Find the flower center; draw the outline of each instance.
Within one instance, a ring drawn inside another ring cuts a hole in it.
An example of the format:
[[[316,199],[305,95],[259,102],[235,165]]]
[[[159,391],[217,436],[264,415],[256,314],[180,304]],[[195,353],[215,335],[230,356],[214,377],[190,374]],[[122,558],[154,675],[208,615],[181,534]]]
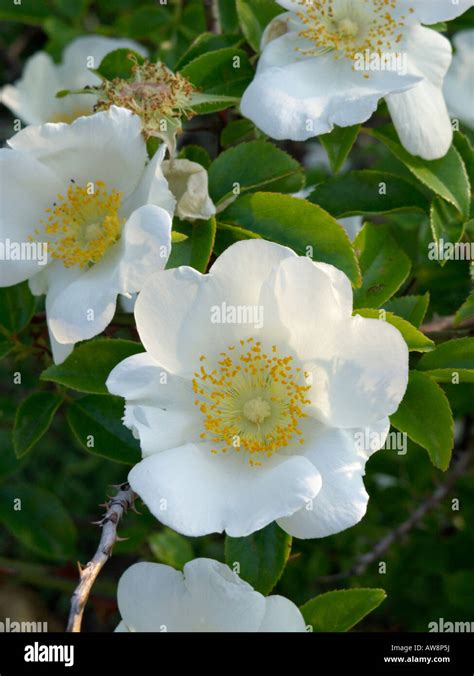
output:
[[[402,38],[401,30],[405,24],[406,15],[396,15],[397,0],[330,0],[300,0],[303,9],[296,13],[305,27],[298,35],[314,43],[314,48],[299,50],[306,55],[314,56],[335,50],[337,59],[343,56],[353,60],[355,56],[368,50],[378,54],[384,51],[390,51]]]
[[[42,220],[43,232],[39,228],[35,232],[36,236],[46,234],[48,246],[48,251],[52,258],[62,260],[64,267],[69,268],[77,265],[83,268],[98,262],[106,252],[120,237],[123,220],[119,215],[121,203],[121,193],[115,190],[107,191],[105,184],[101,181],[82,187],[72,182],[65,197],[60,193],[52,208],[46,209],[48,216],[47,220]]]
[[[259,457],[270,457],[277,450],[288,446],[295,441],[304,443],[299,425],[301,418],[306,417],[304,406],[310,402],[306,397],[306,393],[311,387],[304,382],[305,375],[300,367],[294,367],[292,356],[281,356],[274,344],[266,353],[260,342],[251,339],[240,341],[239,346],[229,346],[227,352],[222,352],[216,367],[209,370],[202,364],[199,371],[194,374],[193,389],[197,397],[194,403],[204,415],[204,431],[200,437],[213,443],[212,453],[244,450],[250,454],[249,462],[253,465],[260,465]],[[203,354],[199,360],[206,363],[207,359]]]
[[[258,424],[263,423],[265,419],[271,415],[271,408],[269,403],[260,397],[256,397],[246,402],[243,407],[243,415],[251,422]]]
[[[340,35],[344,38],[353,38],[357,36],[359,32],[360,28],[356,22],[349,18],[345,18],[338,22],[337,29]]]

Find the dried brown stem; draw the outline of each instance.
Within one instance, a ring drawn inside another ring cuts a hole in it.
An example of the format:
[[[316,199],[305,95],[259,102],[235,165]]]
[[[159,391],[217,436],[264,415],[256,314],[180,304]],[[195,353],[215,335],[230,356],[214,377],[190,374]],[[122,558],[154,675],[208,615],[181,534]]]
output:
[[[79,563],[80,581],[72,596],[67,632],[80,632],[84,610],[92,588],[101,570],[110,557],[115,543],[118,539],[117,534],[117,528],[121,519],[128,509],[133,507],[136,496],[127,482],[118,486],[118,493],[105,505],[107,510],[104,516],[98,523],[102,529],[99,545],[92,559],[83,568]]]

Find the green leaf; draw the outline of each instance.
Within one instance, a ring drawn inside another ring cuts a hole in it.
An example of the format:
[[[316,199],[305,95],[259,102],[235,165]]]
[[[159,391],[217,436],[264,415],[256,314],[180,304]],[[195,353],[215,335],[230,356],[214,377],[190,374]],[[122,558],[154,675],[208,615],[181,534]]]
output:
[[[9,335],[18,333],[28,325],[36,309],[36,299],[31,293],[28,286],[28,281],[17,285],[3,288],[0,288],[0,325]]]
[[[149,159],[152,159],[160,146],[162,142],[162,140],[156,137],[151,137],[146,141],[147,151]]]
[[[90,0],[77,0],[73,3],[70,2],[70,0],[54,0],[53,4],[56,9],[64,16],[68,19],[73,20],[79,18],[86,10]]]
[[[455,244],[460,241],[464,233],[464,220],[458,210],[453,206],[439,197],[435,197],[430,208],[430,223],[435,245],[433,248],[434,259],[439,261],[442,266],[447,262],[447,258],[443,254],[446,243],[449,248],[451,244]]]
[[[0,482],[1,482],[13,475],[22,469],[28,457],[26,456],[20,459],[15,455],[12,443],[10,430],[0,429]]]
[[[474,217],[474,149],[470,141],[467,136],[458,131],[454,131],[454,145],[459,153],[464,163],[468,177],[471,189],[471,204],[470,215]]]
[[[215,240],[216,232],[216,219],[213,217],[206,221],[199,221],[193,225],[193,229],[191,241],[190,266],[203,273],[206,271],[212,252]]]
[[[9,484],[0,486],[0,520],[11,533],[15,537],[25,546],[48,559],[55,560],[64,560],[73,559],[77,553],[76,546],[77,532],[74,524],[70,516],[56,496],[40,487],[25,483]]]
[[[227,536],[225,542],[225,560],[228,566],[235,570],[238,563],[238,571],[241,577],[255,589],[267,596],[281,577],[290,553],[292,538],[275,523],[271,524],[247,537],[234,538]]]
[[[273,18],[282,13],[282,8],[276,4],[273,0],[236,0],[236,8],[239,21],[242,31],[248,42],[255,52],[259,53],[263,31]]]
[[[200,146],[194,145],[188,145],[183,147],[180,151],[178,155],[179,159],[187,159],[190,161],[198,163],[206,169],[208,169],[211,163],[211,159],[206,149]]]
[[[322,209],[306,201],[286,195],[259,192],[241,197],[228,207],[219,217],[219,222],[232,226],[239,226],[264,238],[291,247],[298,255],[307,255],[311,253],[312,260],[330,263],[345,272],[354,285],[360,284],[360,273],[356,257],[348,237],[341,225]]]
[[[144,351],[141,343],[120,339],[100,338],[80,343],[66,360],[60,364],[51,366],[41,373],[40,380],[54,382],[81,392],[93,394],[107,394],[106,381],[113,368],[120,362],[130,356]]]
[[[363,279],[362,286],[354,292],[354,307],[378,307],[393,296],[407,278],[411,269],[411,261],[390,234],[389,227],[382,225],[377,225],[367,222],[355,237],[354,246],[359,255],[359,261]]]
[[[206,32],[199,35],[181,57],[175,65],[175,70],[180,70],[186,65],[199,56],[203,54],[225,48],[235,47],[242,41],[240,37],[232,34],[223,34],[217,35],[213,33]]]
[[[339,590],[331,591],[316,597],[304,604],[300,609],[307,625],[311,626],[314,632],[346,632],[357,624],[385,600],[386,594],[384,590],[375,588],[356,588],[358,589]]]
[[[188,41],[197,35],[205,32],[206,28],[206,13],[204,8],[204,4],[202,0],[187,0],[181,3],[181,12],[179,8],[180,3],[173,3],[178,6],[175,15],[174,22],[178,32],[182,34]],[[170,13],[165,6],[161,0],[164,9]],[[181,48],[178,53],[182,53],[183,49]]]
[[[429,209],[429,200],[413,184],[402,178],[381,171],[365,170],[349,172],[341,176],[331,178],[317,185],[315,189],[308,198],[311,202],[318,204],[337,218],[361,214],[366,215],[404,211],[420,211],[428,213]],[[381,185],[385,186],[381,194]]]
[[[428,375],[419,371],[411,371],[408,386],[404,398],[395,414],[391,415],[391,422],[394,427],[407,434],[410,439],[427,450],[432,463],[444,472],[449,467],[453,445],[453,417],[447,397],[439,385]]]
[[[246,53],[241,50],[233,48],[226,48],[203,54],[194,59],[181,70],[181,75],[208,94],[220,94],[229,96],[240,97],[252,79],[254,72]]]
[[[189,541],[183,536],[168,528],[164,528],[162,531],[152,534],[148,539],[148,543],[153,554],[157,561],[164,564],[180,570],[183,568],[186,563],[194,558],[194,554],[193,549]]]
[[[67,420],[74,435],[84,449],[93,454],[124,464],[135,464],[140,461],[141,456],[138,442],[127,428],[121,423],[124,410],[124,404],[122,399],[117,397],[100,395],[88,395],[73,403],[67,411]]]
[[[425,317],[430,301],[430,296],[428,292],[421,296],[412,296],[410,295],[393,298],[384,304],[384,309],[406,320],[418,328],[420,327]]]
[[[127,48],[120,48],[108,53],[102,60],[95,72],[107,80],[111,81],[116,78],[125,79],[130,79],[133,74],[134,59],[141,65],[145,60],[143,56],[131,49]],[[129,58],[132,54],[133,58]]]
[[[466,618],[471,616],[474,599],[474,571],[467,568],[450,572],[449,568],[443,576],[443,582],[445,587],[443,596],[446,597],[450,605],[455,607],[458,612],[465,614]]]
[[[230,122],[223,130],[220,137],[220,143],[225,148],[236,145],[245,141],[249,141],[254,139],[256,130],[254,125],[250,120],[244,119],[238,119]]]
[[[426,336],[417,328],[407,321],[383,309],[378,310],[370,308],[359,308],[354,311],[354,314],[358,314],[364,317],[376,319],[387,322],[399,330],[408,346],[409,351],[426,352],[433,350],[435,346],[434,342]]]
[[[212,253],[216,236],[216,219],[213,217],[206,221],[198,221],[191,223],[184,221],[175,221],[175,228],[179,228],[181,232],[172,231],[175,240],[179,234],[180,240],[178,241],[173,241],[171,252],[166,267],[168,269],[184,266],[191,266],[201,272],[205,272],[209,263]]]
[[[429,25],[430,30],[434,30],[438,32],[446,32],[448,29],[448,25],[447,23],[442,21],[443,22],[439,22],[432,24]]]
[[[254,233],[239,227],[232,226],[219,222],[218,221],[214,251],[219,256],[223,251],[236,242],[248,239],[260,239],[260,237]]]
[[[412,155],[402,147],[393,128],[389,127],[384,127],[370,132],[373,136],[384,143],[391,152],[425,185],[436,194],[452,204],[465,216],[469,216],[470,200],[470,188],[466,169],[459,153],[453,145],[442,159],[430,161]]]
[[[59,395],[49,392],[36,392],[21,402],[17,410],[13,432],[13,443],[16,456],[20,458],[28,453],[47,431],[49,428],[56,412],[63,400]]]
[[[0,359],[4,358],[5,357],[10,353],[14,346],[14,344],[10,341],[6,339],[5,339],[0,336]]]
[[[455,326],[458,326],[467,320],[474,318],[474,291],[472,291],[466,300],[456,313],[454,323]]]
[[[464,13],[450,21],[449,22],[449,30],[453,32],[453,33],[464,29],[471,29],[473,24],[474,18],[474,7],[468,9]]]
[[[416,368],[427,373],[438,382],[453,382],[453,375],[458,374],[460,383],[474,382],[474,338],[470,337],[463,338],[455,339],[439,344],[434,351],[429,354],[423,356],[417,364]]]
[[[234,96],[225,96],[221,94],[205,94],[200,92],[192,94],[190,109],[197,114],[207,114],[227,109],[233,107],[238,104],[240,99]]]
[[[172,240],[171,252],[165,268],[170,269],[182,266],[190,266],[192,247],[192,238],[189,236],[183,236],[182,239],[175,241]]]
[[[127,13],[119,14],[115,27],[116,34],[136,39],[144,39],[151,40],[154,36],[156,37],[170,27],[170,23],[174,20],[173,14],[167,5],[155,3],[155,6],[139,6],[131,12]]]
[[[0,8],[0,20],[11,21],[15,22],[35,25],[39,25],[50,16],[51,8],[45,3],[40,3],[36,0],[22,0],[21,4],[15,4],[12,2],[3,2]]]
[[[318,136],[320,141],[326,150],[331,168],[333,173],[337,174],[344,164],[358,136],[361,124],[348,127],[335,127],[332,132]]]
[[[238,20],[235,0],[217,0],[218,4],[219,16],[222,28],[224,32],[236,32],[238,29]]]
[[[270,192],[296,192],[304,186],[304,174],[301,165],[289,155],[270,143],[256,140],[240,144],[221,153],[219,157],[211,164],[209,171],[209,194],[216,204],[225,202],[238,194],[265,189]]]

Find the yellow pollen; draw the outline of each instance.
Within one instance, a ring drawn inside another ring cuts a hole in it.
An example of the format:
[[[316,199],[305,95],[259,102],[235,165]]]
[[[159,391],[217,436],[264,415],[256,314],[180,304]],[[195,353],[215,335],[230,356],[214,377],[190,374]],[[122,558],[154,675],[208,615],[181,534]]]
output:
[[[122,194],[115,190],[107,191],[104,183],[98,180],[95,184],[89,183],[86,188],[72,183],[68,188],[66,196],[59,194],[52,207],[46,210],[47,219],[40,222],[43,230],[38,229],[34,232],[38,236],[45,234],[47,239],[48,251],[52,258],[61,260],[66,268],[77,266],[83,268],[97,263],[111,246],[119,239],[124,219],[119,216]]]
[[[251,338],[229,347],[219,354],[217,362],[208,370],[201,363],[210,361],[201,355],[199,370],[194,374],[193,387],[196,398],[194,403],[203,415],[203,431],[199,438],[212,443],[212,453],[225,453],[231,450],[238,451],[243,450],[250,454],[249,461],[252,466],[261,466],[260,458],[272,456],[275,451],[291,445],[304,443],[299,421],[305,417],[304,407],[311,402],[307,398],[307,392],[311,387],[305,383],[301,368],[294,368],[292,356],[280,356],[277,346],[273,345],[266,350],[260,343]]]
[[[306,56],[315,56],[333,51],[336,59],[343,57],[354,60],[358,54],[367,52],[380,54],[384,51],[393,50],[395,45],[400,42],[402,36],[400,32],[405,25],[406,15],[396,15],[398,0],[299,0],[302,10],[297,12],[297,16],[304,25],[304,29],[298,35],[314,44],[314,47],[296,49]]]

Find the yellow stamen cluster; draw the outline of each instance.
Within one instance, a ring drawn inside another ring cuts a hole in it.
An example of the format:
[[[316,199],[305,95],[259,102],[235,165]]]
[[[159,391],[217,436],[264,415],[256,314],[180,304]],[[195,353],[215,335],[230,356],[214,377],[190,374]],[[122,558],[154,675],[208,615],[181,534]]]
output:
[[[300,0],[302,11],[296,13],[306,28],[298,34],[314,43],[315,49],[301,50],[305,55],[316,55],[335,50],[337,59],[342,56],[353,60],[357,54],[369,51],[377,54],[394,49],[402,38],[401,30],[405,24],[406,16],[394,16],[398,0],[316,0]]]
[[[141,65],[136,61],[136,57],[130,53],[129,58],[134,62],[131,79],[124,79],[116,78],[111,81],[105,81],[99,90],[99,99],[94,107],[95,111],[106,110],[112,105],[124,107],[141,117],[144,133],[147,138],[158,135],[164,131],[163,124],[167,122],[177,122],[183,116],[189,119],[195,114],[190,110],[191,104],[191,96],[196,89],[186,79],[179,74],[174,74],[162,63],[152,63],[146,60]]]
[[[249,461],[251,465],[261,465],[259,458],[272,456],[274,452],[295,442],[303,445],[304,441],[299,424],[301,418],[306,417],[304,406],[310,403],[306,394],[311,386],[305,384],[303,370],[293,365],[293,356],[279,356],[277,347],[273,345],[267,354],[260,342],[250,338],[236,346],[229,346],[227,352],[222,352],[215,368],[208,370],[204,364],[206,357],[202,354],[200,370],[194,374],[193,387],[196,397],[195,404],[204,416],[204,430],[200,439],[209,441],[217,447],[211,449],[213,453],[244,450],[250,454]]]
[[[98,181],[83,188],[72,181],[68,188],[66,196],[59,194],[52,208],[46,209],[47,219],[40,221],[44,231],[38,229],[34,232],[37,236],[46,234],[48,243],[48,252],[52,258],[61,260],[66,268],[78,265],[82,268],[98,262],[110,247],[119,239],[123,222],[119,215],[122,194],[115,190],[107,191],[104,182]]]

